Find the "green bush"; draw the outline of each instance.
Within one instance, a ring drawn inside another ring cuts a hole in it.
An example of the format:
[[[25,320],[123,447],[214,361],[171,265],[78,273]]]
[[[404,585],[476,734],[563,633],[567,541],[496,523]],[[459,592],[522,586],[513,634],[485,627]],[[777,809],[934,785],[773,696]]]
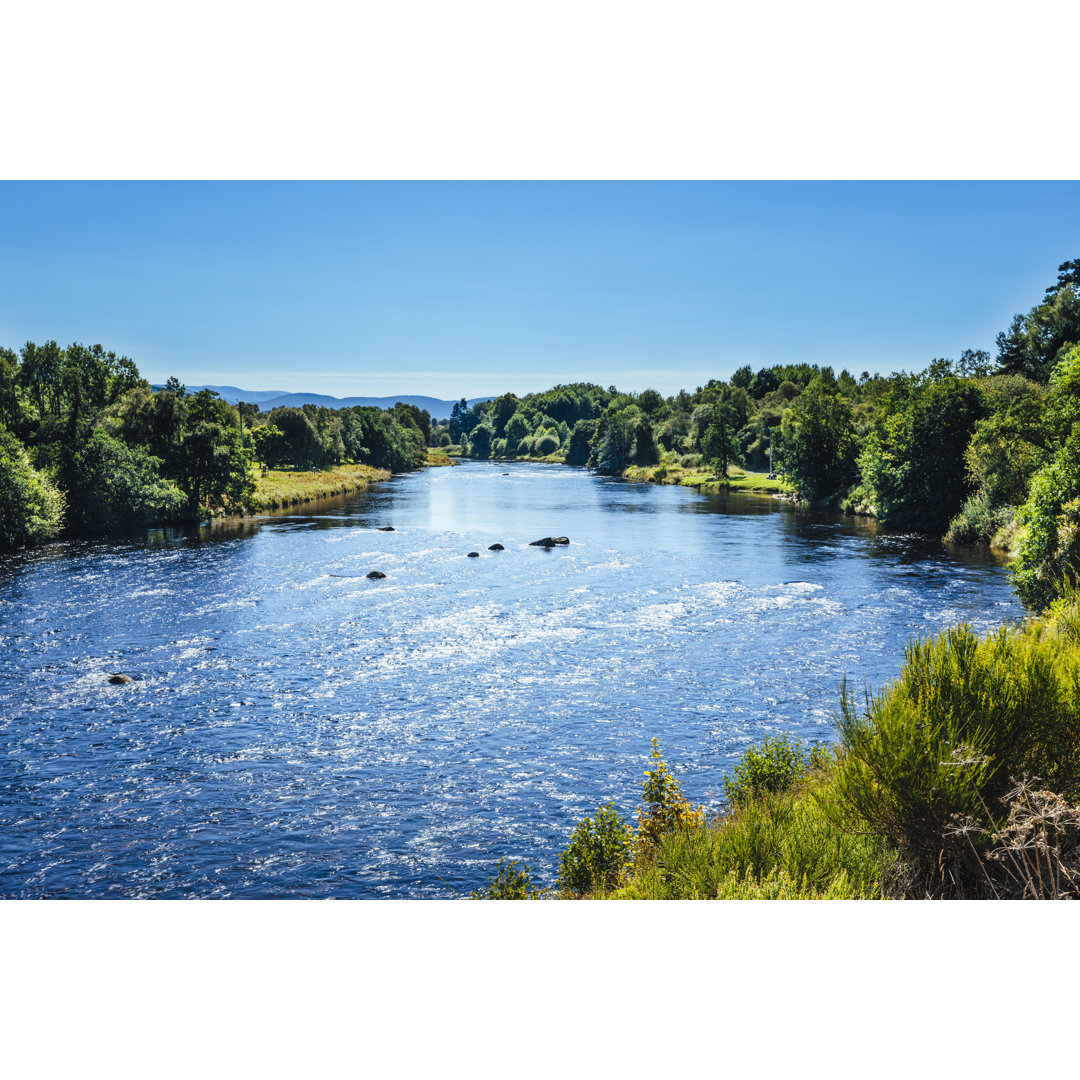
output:
[[[495,877],[489,876],[486,889],[469,893],[472,899],[505,900],[522,900],[539,898],[542,890],[533,890],[527,865],[523,861],[519,870],[517,860],[511,860],[508,864],[504,858],[499,861]]]
[[[724,777],[723,785],[726,798],[732,806],[742,806],[765,795],[790,791],[805,774],[808,768],[800,743],[785,736],[765,739],[759,746],[749,748],[738,761],[731,777]]]
[[[571,833],[569,845],[559,858],[558,885],[564,893],[576,895],[613,888],[620,882],[630,861],[633,838],[631,827],[616,813],[612,803],[598,807],[594,817],[582,819]]]
[[[993,507],[989,494],[984,490],[971,496],[965,501],[957,515],[951,521],[944,540],[956,543],[969,544],[989,544],[995,535],[1012,521],[1015,515],[1015,508],[1010,506]]]
[[[1049,463],[1039,470],[1033,478],[1027,500],[1017,513],[1023,532],[1011,570],[1015,589],[1025,605],[1037,611],[1043,610],[1056,598],[1062,595],[1066,586],[1080,581],[1080,428],[1076,428]]]
[[[46,473],[34,469],[24,448],[16,438],[0,427],[0,551],[49,540],[58,534],[63,524],[65,509],[65,497],[54,485]]]
[[[645,779],[642,783],[642,806],[638,811],[637,834],[635,838],[636,855],[640,859],[648,859],[652,848],[664,833],[699,827],[704,824],[704,811],[702,807],[694,807],[685,797],[678,782],[671,774],[661,757],[658,741],[655,737],[651,740],[652,748],[651,755],[653,768],[644,772]]]
[[[844,689],[838,723],[841,740],[829,798],[829,811],[838,823],[851,830],[868,830],[899,850],[908,862],[916,895],[955,895],[982,874],[970,835],[956,829],[957,820],[966,820],[991,833],[1005,813],[1003,802],[1017,777],[1039,777],[1045,787],[1073,801],[1080,792],[1080,654],[1066,636],[1039,625],[1018,629],[1003,628],[981,639],[965,624],[908,646],[900,677],[880,694],[868,696],[861,714]]]

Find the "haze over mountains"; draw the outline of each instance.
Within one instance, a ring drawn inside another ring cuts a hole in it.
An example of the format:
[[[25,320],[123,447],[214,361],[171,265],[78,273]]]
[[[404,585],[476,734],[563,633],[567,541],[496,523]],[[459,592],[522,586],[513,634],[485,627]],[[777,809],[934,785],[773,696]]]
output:
[[[291,393],[279,390],[265,390],[255,391],[229,386],[187,386],[189,394],[205,388],[218,394],[223,400],[234,406],[239,400],[256,404],[263,413],[277,407],[299,407],[308,403],[337,409],[359,406],[372,406],[382,409],[392,408],[399,401],[429,412],[434,421],[448,419],[456,402],[420,395],[403,395],[384,397],[360,397],[336,398],[331,396],[309,393]],[[467,399],[468,406],[493,399],[496,395]],[[155,385],[154,390],[162,389]]]

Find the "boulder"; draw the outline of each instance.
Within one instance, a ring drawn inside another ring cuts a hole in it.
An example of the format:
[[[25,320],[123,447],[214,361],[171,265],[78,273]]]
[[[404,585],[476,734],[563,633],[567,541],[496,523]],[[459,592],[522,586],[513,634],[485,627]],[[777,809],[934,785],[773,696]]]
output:
[[[113,673],[109,676],[108,683],[119,685],[129,683],[133,681],[130,676],[120,673]]]
[[[569,544],[568,538],[564,536],[560,537],[552,537],[548,536],[533,542],[528,546],[539,546],[547,548],[555,546],[564,546]]]
[[[489,546],[488,550],[495,551],[500,551],[505,550],[504,546],[499,543],[495,543]]]
[[[370,579],[377,580],[384,579],[386,576],[386,574],[380,571],[376,570],[372,570],[365,576]]]
[[[467,554],[467,558],[479,558],[479,552],[473,551]]]

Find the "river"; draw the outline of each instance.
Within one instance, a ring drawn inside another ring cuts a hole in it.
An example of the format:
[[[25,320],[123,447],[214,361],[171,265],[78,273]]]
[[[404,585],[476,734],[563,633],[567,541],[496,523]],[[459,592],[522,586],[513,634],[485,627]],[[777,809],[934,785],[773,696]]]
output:
[[[830,742],[840,680],[876,688],[897,674],[907,640],[964,619],[982,629],[1022,616],[1001,561],[986,552],[954,550],[763,497],[626,483],[559,466],[468,463],[406,475],[360,493],[286,512],[185,531],[157,531],[124,543],[68,543],[0,560],[0,895],[7,898],[208,897],[447,898],[481,887],[502,856],[527,860],[535,881],[550,882],[573,824],[609,799],[627,816],[636,808],[653,735],[688,797],[713,809],[722,803],[722,779],[746,745],[785,732],[813,744]],[[571,545],[544,550],[528,543],[545,535],[567,535]],[[108,683],[114,671],[132,677],[125,686]]]

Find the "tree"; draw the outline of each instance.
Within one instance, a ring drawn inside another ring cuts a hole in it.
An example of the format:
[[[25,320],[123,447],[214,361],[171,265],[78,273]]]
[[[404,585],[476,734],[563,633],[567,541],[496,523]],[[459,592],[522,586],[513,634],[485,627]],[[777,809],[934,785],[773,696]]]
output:
[[[12,434],[0,428],[0,550],[8,550],[49,540],[58,534],[63,524],[65,503],[64,496],[43,472],[34,469],[23,446]]]
[[[1023,528],[1015,560],[1011,568],[1015,588],[1023,604],[1040,612],[1069,587],[1075,588],[1080,578],[1080,427],[1069,436],[1050,462],[1041,469],[1032,480],[1028,498],[1016,515]]]
[[[507,450],[509,454],[515,453],[519,443],[531,432],[530,424],[519,409],[509,419],[505,428],[505,436],[507,443]]]
[[[240,445],[238,420],[235,411],[210,390],[201,390],[188,398],[183,438],[181,443],[173,449],[165,465],[169,477],[174,480],[186,495],[188,516],[196,517],[203,507],[241,503],[254,492],[254,483],[249,474],[250,452]]]
[[[470,439],[472,456],[481,459],[486,459],[490,456],[494,439],[492,428],[485,423],[478,426],[472,431]]]
[[[95,432],[75,454],[67,477],[68,503],[68,526],[83,534],[115,532],[161,524],[181,516],[185,503],[184,494],[177,486],[159,475],[161,461],[138,448],[128,446],[120,440],[100,430]]]
[[[711,407],[706,428],[700,439],[701,450],[705,458],[714,462],[716,474],[719,478],[726,477],[730,463],[739,456],[739,448],[737,438],[738,426],[738,418],[733,406],[722,400]]]
[[[855,461],[857,449],[854,425],[850,407],[840,394],[835,383],[818,376],[809,384],[790,409],[784,413],[781,428],[782,461],[784,474],[795,486],[801,497],[811,502],[835,495],[854,482],[856,476]]]
[[[659,454],[654,439],[652,427],[648,419],[642,416],[636,426],[633,457],[636,464],[640,466],[650,466],[659,463]]]
[[[859,465],[871,505],[879,518],[889,525],[942,536],[973,487],[963,457],[976,424],[986,413],[983,394],[975,382],[948,374],[937,378],[925,374],[921,376],[898,376],[884,400],[859,456]]]
[[[1025,315],[1016,314],[1007,332],[998,333],[997,340],[999,371],[1008,374],[1017,374],[1041,382],[1048,380],[1057,362],[1080,341],[1080,288],[1077,284],[1079,259],[1061,264],[1057,283],[1047,289],[1045,298]]]

